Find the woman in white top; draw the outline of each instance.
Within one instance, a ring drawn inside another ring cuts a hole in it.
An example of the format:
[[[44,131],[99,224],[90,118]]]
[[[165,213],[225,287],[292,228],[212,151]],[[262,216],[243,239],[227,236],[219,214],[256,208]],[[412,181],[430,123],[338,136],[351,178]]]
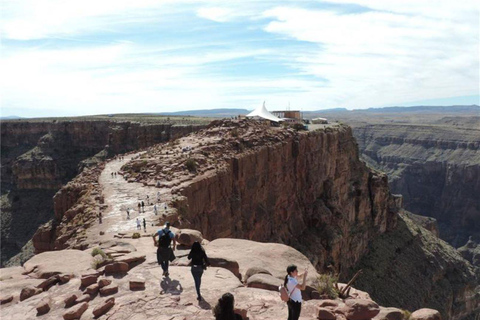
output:
[[[299,276],[297,266],[293,265],[287,266],[287,274],[285,278],[284,286],[286,287],[289,295],[289,301],[287,302],[288,308],[288,320],[298,320],[300,315],[302,299],[301,290],[304,290],[306,286],[306,282],[307,270]],[[297,278],[302,276],[302,284],[299,284]]]

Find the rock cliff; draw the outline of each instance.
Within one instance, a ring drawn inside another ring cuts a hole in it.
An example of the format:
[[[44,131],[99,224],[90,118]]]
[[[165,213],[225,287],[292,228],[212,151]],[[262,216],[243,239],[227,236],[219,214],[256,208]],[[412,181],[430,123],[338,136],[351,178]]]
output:
[[[440,237],[456,247],[465,244],[470,236],[478,241],[480,237],[480,203],[477,198],[480,193],[480,131],[478,127],[460,126],[455,123],[449,126],[445,124],[439,125],[367,124],[354,126],[354,134],[357,139],[362,156],[371,166],[388,174],[392,191],[403,195],[405,208],[414,213],[434,217],[438,222]]]
[[[162,142],[177,138],[203,127],[201,124],[185,125],[176,125],[173,121],[169,123],[142,123],[131,121],[86,120],[54,120],[2,121],[1,130],[1,174],[2,230],[1,235],[2,255],[1,260],[3,265],[22,248],[32,236],[39,225],[51,219],[54,211],[52,197],[60,188],[74,177],[86,166],[95,165],[116,154],[144,148]],[[19,263],[16,259],[10,263]]]

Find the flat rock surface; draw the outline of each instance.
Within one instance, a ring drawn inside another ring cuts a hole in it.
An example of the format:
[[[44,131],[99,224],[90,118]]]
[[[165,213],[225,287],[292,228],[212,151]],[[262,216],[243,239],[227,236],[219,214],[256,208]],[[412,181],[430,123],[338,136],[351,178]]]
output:
[[[26,262],[24,265],[25,270],[31,274],[29,275],[38,278],[47,278],[52,275],[64,273],[65,274],[79,274],[91,269],[93,258],[89,253],[83,251],[70,249],[68,250],[46,252],[36,255]]]
[[[217,257],[221,256],[238,262],[242,278],[245,278],[246,273],[249,268],[256,267],[262,268],[268,270],[275,278],[284,279],[288,265],[293,264],[297,265],[300,273],[307,267],[309,272],[308,280],[311,284],[316,278],[316,273],[315,269],[308,259],[301,253],[293,248],[282,244],[270,243],[262,243],[253,241],[238,239],[217,239],[210,242],[205,248],[207,255],[213,255]]]

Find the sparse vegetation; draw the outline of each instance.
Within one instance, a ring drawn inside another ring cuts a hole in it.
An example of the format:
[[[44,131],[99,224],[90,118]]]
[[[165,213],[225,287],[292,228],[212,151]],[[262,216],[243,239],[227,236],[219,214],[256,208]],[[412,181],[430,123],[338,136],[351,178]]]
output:
[[[236,128],[234,128],[234,129],[230,131],[231,136],[234,137],[238,137],[239,135],[238,129]]]
[[[403,309],[402,311],[404,315],[404,319],[403,317],[404,320],[409,320],[411,317],[411,312],[407,310]]]
[[[316,284],[317,290],[321,296],[328,296],[329,299],[334,299],[338,298],[339,294],[339,290],[335,287],[338,281],[338,277],[337,275],[325,274],[320,274],[317,278],[317,282]]]
[[[197,164],[195,160],[192,158],[188,158],[185,163],[186,168],[191,172],[195,172],[197,168]]]
[[[103,257],[101,258],[107,259],[107,255],[105,253],[100,247],[97,247],[93,249],[91,253],[92,257],[97,256],[95,255],[100,255]]]
[[[140,233],[136,232],[134,234],[133,232],[132,239],[137,239],[141,237]]]

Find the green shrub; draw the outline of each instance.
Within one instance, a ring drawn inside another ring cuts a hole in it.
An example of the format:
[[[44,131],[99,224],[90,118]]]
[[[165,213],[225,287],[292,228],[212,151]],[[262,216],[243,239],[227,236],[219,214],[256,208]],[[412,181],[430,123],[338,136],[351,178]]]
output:
[[[105,253],[100,247],[97,247],[93,249],[91,253],[92,257],[96,256],[97,255],[101,255],[103,259],[107,259],[107,255]]]
[[[141,237],[140,233],[136,232],[134,234],[133,232],[132,239],[137,239]]]
[[[338,276],[335,276],[327,274],[320,274],[317,278],[316,284],[317,290],[321,296],[324,295],[328,296],[329,299],[336,299],[339,295],[339,293],[335,285],[338,281]]]
[[[195,172],[197,167],[197,164],[195,160],[191,158],[190,158],[186,160],[185,164],[187,169],[191,172]]]
[[[405,320],[409,320],[411,316],[411,312],[407,310],[403,309],[402,310],[404,316],[403,319]]]
[[[238,129],[236,128],[235,128],[230,131],[232,132],[230,132],[232,137],[238,137],[239,135]]]

